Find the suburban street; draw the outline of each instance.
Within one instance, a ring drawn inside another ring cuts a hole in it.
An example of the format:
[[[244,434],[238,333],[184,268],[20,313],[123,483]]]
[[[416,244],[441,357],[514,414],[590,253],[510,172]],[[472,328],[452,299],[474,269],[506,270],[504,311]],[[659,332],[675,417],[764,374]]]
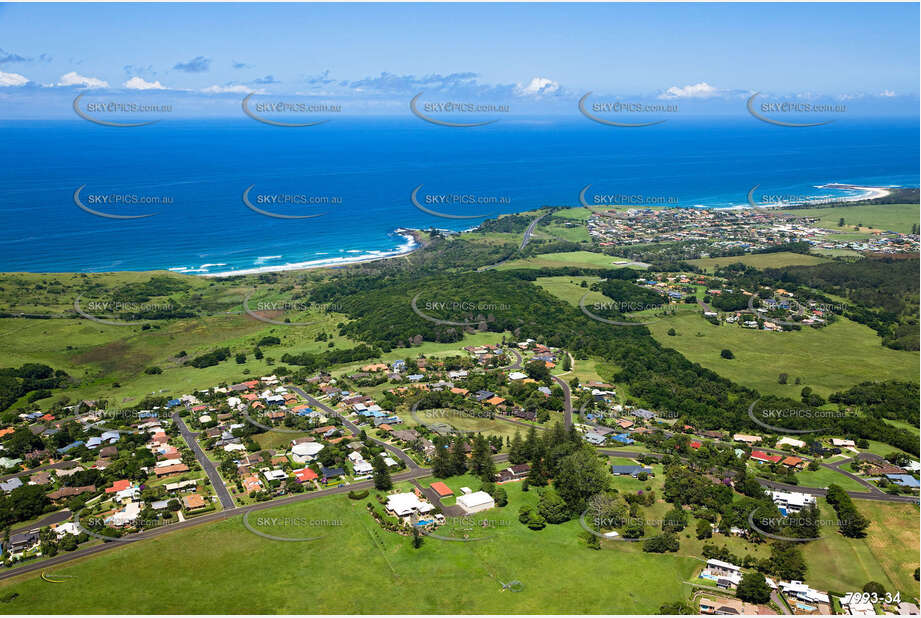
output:
[[[234,509],[235,505],[232,498],[214,464],[209,460],[197,441],[194,434],[190,431],[177,412],[170,416],[179,429],[182,437],[194,454],[209,478],[224,509]]]

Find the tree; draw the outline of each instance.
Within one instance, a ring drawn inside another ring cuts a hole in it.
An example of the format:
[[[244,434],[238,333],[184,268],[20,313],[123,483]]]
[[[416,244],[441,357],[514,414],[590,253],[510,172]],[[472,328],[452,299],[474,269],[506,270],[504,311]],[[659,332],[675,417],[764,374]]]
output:
[[[560,463],[558,472],[554,477],[554,486],[567,505],[571,513],[580,513],[585,510],[587,501],[590,497],[607,489],[610,476],[600,460],[592,450],[585,448],[581,448],[572,454],[563,458]]]
[[[481,434],[477,434],[473,439],[473,443],[471,463],[471,470],[475,475],[479,476],[485,481],[492,481],[495,474],[495,466],[492,460],[490,447],[485,437]]]
[[[424,540],[422,535],[419,530],[418,526],[413,526],[412,533],[413,533],[412,544],[413,548],[418,549],[423,545]]]
[[[387,466],[380,454],[373,458],[372,464],[374,471],[373,475],[375,488],[379,490],[390,490],[393,486],[388,464]]]
[[[505,507],[508,503],[508,499],[506,490],[502,486],[498,486],[493,490],[492,495],[495,501],[497,507]]]
[[[564,353],[563,356],[562,370],[565,371],[570,371],[571,369],[571,362],[569,354]]]
[[[725,359],[733,359],[734,355],[731,350],[727,349],[723,349],[721,352],[721,357]]]
[[[549,523],[553,524],[562,523],[570,519],[569,510],[566,503],[554,488],[550,487],[543,491],[538,503],[538,510],[541,516]]]
[[[788,374],[784,373],[780,373],[778,377],[778,383],[782,385],[783,385],[787,384],[788,380]]]
[[[456,436],[452,445],[451,458],[450,456],[452,475],[461,475],[467,472],[466,442],[462,437]]]
[[[661,615],[693,615],[698,613],[696,610],[687,604],[679,601],[663,604],[659,609],[658,613]]]
[[[665,532],[664,533],[648,539],[643,542],[643,551],[654,553],[677,552],[680,546],[678,539],[673,533]]]
[[[696,537],[699,539],[707,539],[712,537],[712,529],[710,523],[702,519],[698,521],[696,528]]]
[[[845,218],[841,217],[843,218],[839,218],[838,225],[838,227],[844,227],[845,225]]]
[[[741,600],[752,603],[759,604],[767,603],[770,599],[771,591],[763,574],[757,571],[749,571],[744,573],[742,578],[737,588],[736,595]]]
[[[668,532],[680,532],[687,526],[688,520],[687,515],[684,510],[677,506],[665,515],[662,524],[663,531]]]
[[[525,443],[517,429],[515,435],[510,444],[509,449],[509,462],[514,465],[518,465],[528,461],[528,456]]]
[[[866,583],[863,587],[862,591],[866,593],[873,594],[875,593],[878,597],[884,597],[886,593],[886,590],[884,586],[878,582],[874,581],[871,581]]]
[[[667,335],[670,336],[676,336],[676,330],[673,328],[669,328],[667,332]]]

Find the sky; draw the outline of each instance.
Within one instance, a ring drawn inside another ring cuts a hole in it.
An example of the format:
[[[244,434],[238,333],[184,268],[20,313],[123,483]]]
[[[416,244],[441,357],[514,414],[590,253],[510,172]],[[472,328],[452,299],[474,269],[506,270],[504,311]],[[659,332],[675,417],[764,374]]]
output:
[[[336,101],[361,111],[404,109],[407,98],[423,91],[492,102],[568,108],[586,92],[645,100],[736,104],[756,92],[814,100],[859,101],[867,107],[897,106],[917,114],[919,74],[918,3],[632,4],[57,4],[0,4],[0,116],[45,116],[64,112],[79,92],[133,94],[173,101],[201,110],[216,101],[215,110],[250,93]]]

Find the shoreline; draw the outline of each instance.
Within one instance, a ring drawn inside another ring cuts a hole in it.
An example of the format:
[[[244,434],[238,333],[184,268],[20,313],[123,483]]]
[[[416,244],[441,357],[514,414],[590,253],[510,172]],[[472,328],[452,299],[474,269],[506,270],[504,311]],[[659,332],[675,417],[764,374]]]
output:
[[[213,273],[196,273],[188,271],[177,273],[205,277],[229,277],[268,273],[318,269],[325,268],[335,268],[355,264],[371,262],[405,256],[411,254],[422,246],[420,230],[405,228],[398,228],[393,232],[407,242],[390,251],[370,251],[361,256],[330,258],[265,266]],[[173,269],[168,269],[172,272],[178,272]]]

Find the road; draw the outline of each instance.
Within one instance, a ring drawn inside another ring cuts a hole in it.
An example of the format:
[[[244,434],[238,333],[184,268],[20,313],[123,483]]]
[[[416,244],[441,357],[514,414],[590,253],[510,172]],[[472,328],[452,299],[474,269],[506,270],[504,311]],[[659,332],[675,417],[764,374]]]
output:
[[[201,447],[198,443],[195,436],[188,428],[177,412],[170,417],[179,429],[181,435],[194,454],[209,478],[224,509],[234,509],[235,505],[232,498],[214,464],[209,460]]]
[[[542,219],[551,213],[548,212],[541,215],[533,220],[525,231],[519,249],[519,251],[523,250],[529,242],[532,235],[536,227]]]
[[[72,514],[67,508],[50,514],[41,519],[34,522],[28,525],[18,527],[11,530],[11,535],[14,534],[25,531],[36,530],[52,524],[62,523],[70,518]]]
[[[516,357],[516,361],[502,369],[514,370],[518,370],[522,369],[523,363],[523,358],[521,354],[518,350],[509,347],[508,351]]]
[[[0,573],[0,580],[7,579],[58,565],[105,551],[127,544],[151,538],[182,529],[223,520],[235,516],[257,511],[348,492],[354,490],[373,489],[373,481],[362,482],[301,494],[296,494],[286,497],[199,516],[185,521],[133,534],[123,538],[137,539],[130,541],[114,541],[61,554],[49,559],[28,564]],[[420,468],[412,471],[406,471],[393,475],[393,481],[413,480],[430,475],[431,470]]]
[[[562,388],[564,396],[564,424],[567,429],[573,425],[572,413],[572,405],[571,390],[568,383],[564,380],[557,376],[551,376],[552,379]]]
[[[322,410],[329,416],[339,418],[345,426],[356,436],[360,435],[361,430],[357,425],[342,416],[339,412],[323,403],[307,393],[303,389],[293,386],[290,388],[303,398],[311,405]],[[403,461],[410,470],[421,470],[420,466],[406,453],[397,447],[372,437],[368,435],[368,439],[383,447]]]

